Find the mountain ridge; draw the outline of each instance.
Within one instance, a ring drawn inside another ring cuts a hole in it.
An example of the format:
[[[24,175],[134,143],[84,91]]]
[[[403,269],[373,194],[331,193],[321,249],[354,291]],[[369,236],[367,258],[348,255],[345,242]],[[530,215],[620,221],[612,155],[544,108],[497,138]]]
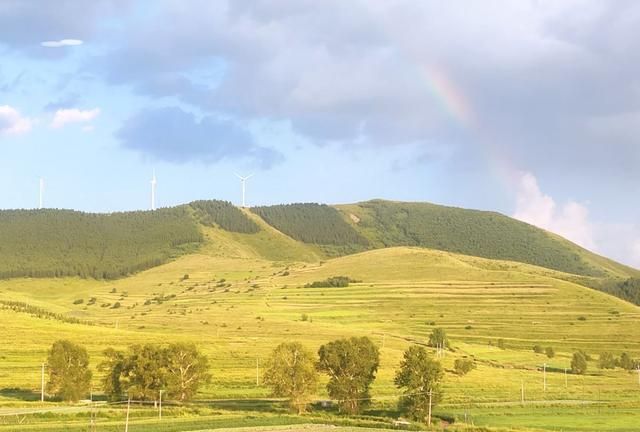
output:
[[[595,288],[613,290],[611,282],[640,277],[640,271],[589,251],[557,235],[494,211],[473,210],[421,202],[392,201],[376,199],[357,203],[332,205],[303,203],[241,208],[220,200],[195,201],[188,204],[151,211],[105,213],[90,213],[67,210],[0,210],[0,278],[77,276],[101,279],[120,278],[164,263],[181,255],[218,247],[218,254],[232,254],[243,243],[253,255],[271,261],[310,262],[376,249],[403,246],[418,247],[489,259],[520,262],[572,275],[572,281]]]

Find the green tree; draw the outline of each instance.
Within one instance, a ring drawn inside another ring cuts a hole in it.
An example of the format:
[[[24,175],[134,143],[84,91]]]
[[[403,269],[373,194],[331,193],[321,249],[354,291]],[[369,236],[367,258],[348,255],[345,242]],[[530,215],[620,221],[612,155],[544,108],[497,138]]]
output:
[[[632,358],[627,352],[623,352],[619,360],[619,363],[620,367],[626,370],[632,370],[636,368],[637,362],[637,361]]]
[[[617,361],[615,357],[612,353],[608,352],[604,352],[600,354],[598,361],[598,367],[601,369],[614,369],[616,366]]]
[[[158,401],[159,391],[167,389],[167,364],[165,351],[159,345],[147,344],[145,345],[136,345],[132,346],[125,360],[122,370],[121,378],[122,388],[128,396],[134,399]]]
[[[574,353],[572,358],[571,365],[571,369],[572,373],[577,374],[585,374],[588,366],[587,363],[587,359],[584,353],[580,351]]]
[[[555,355],[555,350],[552,348],[554,347],[548,347],[545,349],[545,353],[548,358],[553,358]]]
[[[422,347],[416,346],[412,346],[404,353],[404,357],[396,374],[394,381],[396,386],[403,389],[404,394],[401,398],[399,404],[400,410],[417,420],[423,420],[427,418],[430,412],[430,402],[433,407],[442,399],[442,390],[440,384],[443,378],[444,374],[442,367],[440,363],[430,358],[426,350]]]
[[[379,350],[368,337],[353,337],[349,339],[340,339],[329,343],[320,347],[318,368],[329,375],[329,382],[326,386],[330,397],[339,401],[341,411],[351,414],[357,414],[364,406],[368,404],[370,399],[369,388],[375,377],[379,364]]]
[[[271,387],[275,397],[288,397],[290,407],[300,414],[304,412],[316,389],[317,383],[317,373],[313,356],[298,342],[285,342],[277,346],[272,354],[264,377],[265,383]]]
[[[89,357],[86,349],[79,345],[66,340],[59,340],[54,343],[49,351],[47,361],[49,376],[47,387],[49,393],[61,398],[66,401],[71,401],[75,402],[89,393],[90,389],[92,373],[89,369]]]
[[[441,328],[435,328],[430,335],[428,343],[429,347],[442,347],[444,348],[449,346],[449,342],[445,330]]]
[[[169,396],[180,401],[184,401],[191,400],[201,385],[210,382],[211,376],[209,372],[208,361],[207,357],[203,354],[199,352],[195,344],[180,343],[170,344],[164,352],[167,384],[167,391]]]
[[[123,390],[121,380],[122,373],[125,366],[125,354],[112,348],[107,348],[103,353],[105,360],[99,364],[98,368],[104,375],[102,381],[104,393],[110,401],[117,401],[122,399],[123,395]]]

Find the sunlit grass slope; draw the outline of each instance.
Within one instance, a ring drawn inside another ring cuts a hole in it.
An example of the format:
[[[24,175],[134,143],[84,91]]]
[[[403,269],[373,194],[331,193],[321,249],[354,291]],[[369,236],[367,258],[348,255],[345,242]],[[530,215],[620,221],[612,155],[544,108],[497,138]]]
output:
[[[131,343],[180,341],[195,341],[211,358],[214,380],[201,397],[243,397],[268,396],[268,389],[256,384],[256,360],[261,364],[275,345],[286,340],[299,340],[314,351],[324,342],[349,335],[369,335],[382,349],[382,362],[373,393],[381,405],[394,404],[397,392],[391,381],[404,349],[411,343],[425,343],[433,327],[444,327],[452,338],[454,350],[442,360],[449,371],[455,358],[474,355],[480,367],[463,378],[448,373],[445,384],[448,404],[517,401],[524,381],[529,399],[577,399],[636,400],[637,378],[622,371],[598,371],[592,361],[591,373],[584,377],[570,376],[567,388],[562,371],[569,365],[571,352],[582,348],[596,357],[602,351],[640,353],[640,339],[636,331],[640,309],[610,296],[553,277],[560,273],[513,262],[499,262],[416,248],[392,248],[362,253],[315,264],[274,262],[250,256],[229,257],[205,253],[190,255],[131,277],[111,282],[79,279],[19,279],[0,282],[0,301],[17,301],[94,323],[90,326],[35,318],[24,312],[1,310],[3,347],[0,370],[3,386],[37,390],[39,367],[51,343],[62,336],[87,345],[95,367],[104,347],[124,348]],[[305,288],[303,284],[337,275],[346,275],[362,281],[345,288]],[[553,360],[532,352],[532,345],[552,346],[558,354]],[[543,394],[537,367],[547,361],[549,390]],[[494,346],[503,338],[506,350]]]

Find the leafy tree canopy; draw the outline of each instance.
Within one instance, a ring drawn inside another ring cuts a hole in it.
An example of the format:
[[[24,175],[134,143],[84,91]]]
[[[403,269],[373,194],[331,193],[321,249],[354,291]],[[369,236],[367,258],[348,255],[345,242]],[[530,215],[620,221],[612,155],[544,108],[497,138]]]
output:
[[[89,368],[89,357],[86,349],[81,346],[67,340],[59,340],[54,343],[49,351],[47,361],[47,365],[49,376],[47,387],[47,392],[66,401],[70,401],[75,402],[89,394],[92,374]]]
[[[400,400],[399,409],[417,420],[424,420],[428,417],[430,403],[434,406],[442,399],[443,391],[442,393],[441,382],[444,376],[444,372],[440,363],[432,359],[424,348],[419,346],[413,346],[405,351],[403,359],[395,376],[394,382],[396,386],[403,389],[404,394]]]
[[[305,409],[316,389],[318,378],[313,355],[309,352],[298,342],[285,342],[276,347],[270,359],[268,367],[265,373],[265,383],[271,387],[275,397],[286,397],[289,401],[290,407],[301,414]]]
[[[318,368],[329,375],[329,382],[326,387],[331,398],[338,400],[342,411],[351,414],[359,413],[361,409],[370,402],[369,388],[375,378],[379,363],[379,350],[368,337],[353,337],[349,339],[341,339],[331,342],[320,347]]]

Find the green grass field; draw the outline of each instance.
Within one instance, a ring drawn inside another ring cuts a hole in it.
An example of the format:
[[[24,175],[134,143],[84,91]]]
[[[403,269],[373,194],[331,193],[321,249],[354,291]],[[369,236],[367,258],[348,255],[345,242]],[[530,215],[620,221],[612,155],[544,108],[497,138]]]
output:
[[[107,347],[122,348],[140,342],[194,341],[210,358],[213,380],[201,393],[198,399],[255,399],[269,397],[269,390],[260,383],[261,367],[273,348],[282,341],[298,340],[315,352],[321,344],[342,336],[369,335],[381,348],[381,367],[372,390],[374,411],[393,417],[399,391],[391,382],[404,350],[412,343],[424,344],[433,328],[442,326],[451,337],[452,349],[441,360],[446,370],[445,398],[435,412],[483,427],[554,430],[620,431],[635,430],[640,409],[640,386],[637,375],[620,369],[601,371],[592,360],[586,376],[564,375],[574,351],[581,348],[596,358],[601,351],[627,352],[640,357],[639,308],[618,299],[567,281],[570,275],[520,263],[489,260],[424,249],[403,247],[375,250],[323,261],[321,251],[293,240],[267,226],[258,234],[231,233],[214,228],[204,229],[206,242],[199,252],[124,279],[109,282],[75,278],[55,279],[16,279],[0,281],[0,302],[16,301],[91,323],[87,325],[33,317],[27,313],[1,308],[0,409],[40,406],[38,402],[30,402],[40,385],[40,367],[52,342],[63,337],[87,346],[94,369],[101,360],[101,351]],[[86,428],[87,412],[39,418],[42,429],[0,422],[0,430],[57,430],[61,421],[74,421]],[[304,288],[304,284],[340,274],[362,281],[345,288]],[[474,356],[479,367],[462,378],[452,373],[455,358]],[[163,429],[156,425],[136,430],[194,430],[238,425],[232,422],[208,425],[191,412],[189,429]],[[246,426],[271,424],[286,414],[253,413],[261,420]],[[552,360],[531,350],[534,345],[553,346],[557,354]],[[547,364],[547,388],[544,392],[541,366]],[[327,399],[323,381],[317,390],[317,399]],[[100,394],[100,374],[94,373],[95,394]],[[521,388],[525,388],[525,404],[521,406]],[[221,409],[219,414],[233,416],[233,412]],[[506,349],[496,347],[501,338]],[[25,416],[30,423],[38,416]]]

